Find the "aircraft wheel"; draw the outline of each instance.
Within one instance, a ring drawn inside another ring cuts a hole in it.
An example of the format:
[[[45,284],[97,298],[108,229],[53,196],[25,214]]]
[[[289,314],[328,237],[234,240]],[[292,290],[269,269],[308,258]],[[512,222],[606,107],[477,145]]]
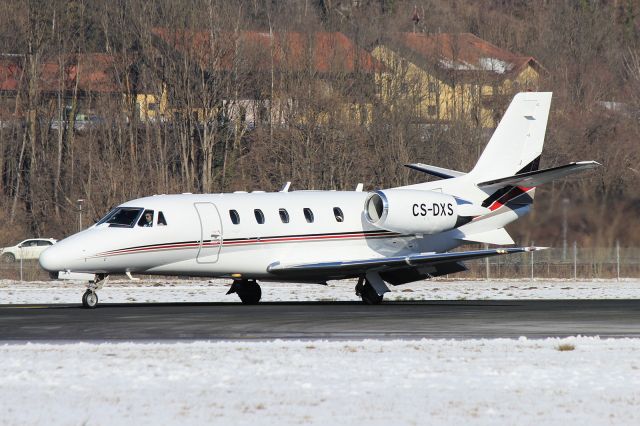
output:
[[[362,286],[361,290],[359,294],[364,304],[369,305],[376,305],[382,303],[383,299],[383,295],[378,295],[374,288],[368,282],[364,285],[358,284]]]
[[[84,308],[92,309],[96,307],[98,303],[98,294],[90,290],[86,290],[82,297],[82,303]]]

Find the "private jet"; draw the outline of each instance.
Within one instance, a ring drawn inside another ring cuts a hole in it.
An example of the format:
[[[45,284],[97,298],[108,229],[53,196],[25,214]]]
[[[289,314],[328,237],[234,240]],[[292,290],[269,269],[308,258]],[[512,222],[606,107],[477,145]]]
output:
[[[515,96],[473,169],[467,173],[419,163],[406,165],[412,169],[439,179],[402,187],[363,192],[361,184],[353,191],[289,191],[289,183],[279,192],[155,195],[126,202],[113,209],[91,227],[61,241],[44,251],[39,260],[41,267],[59,278],[84,276],[88,283],[82,298],[83,307],[94,308],[98,303],[98,292],[112,274],[217,277],[233,280],[228,292],[237,294],[244,304],[258,304],[262,293],[258,281],[293,282],[321,284],[330,280],[357,279],[356,294],[367,304],[379,304],[390,287],[467,270],[463,261],[543,249],[539,247],[517,247],[504,227],[531,211],[536,186],[599,166],[596,161],[583,161],[546,169],[538,169],[553,94],[542,92],[524,92]],[[466,251],[451,251],[459,246],[470,243],[510,246]]]

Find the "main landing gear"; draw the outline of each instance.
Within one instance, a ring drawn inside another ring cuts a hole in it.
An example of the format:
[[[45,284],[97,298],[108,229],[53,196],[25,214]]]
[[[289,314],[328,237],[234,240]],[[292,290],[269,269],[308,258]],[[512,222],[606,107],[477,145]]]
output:
[[[89,282],[86,290],[82,297],[82,302],[83,308],[92,309],[96,307],[99,301],[97,291],[101,289],[108,278],[108,275],[102,274],[96,274],[94,280]]]
[[[227,294],[236,293],[239,297],[243,304],[256,304],[260,301],[261,297],[261,289],[258,283],[255,280],[243,279],[241,280],[235,280],[231,286]]]
[[[355,289],[356,295],[361,297],[364,304],[371,305],[376,305],[382,303],[384,293],[389,292],[390,291],[386,285],[386,284],[377,273],[368,273],[365,277],[360,277]]]

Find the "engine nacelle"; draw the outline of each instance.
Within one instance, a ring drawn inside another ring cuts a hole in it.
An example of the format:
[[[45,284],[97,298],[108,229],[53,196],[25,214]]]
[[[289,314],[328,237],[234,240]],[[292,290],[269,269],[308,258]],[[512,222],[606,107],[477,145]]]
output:
[[[370,193],[365,202],[365,217],[374,226],[394,232],[414,234],[433,234],[452,229],[460,225],[458,204],[453,196],[432,191],[412,190],[395,190],[377,191]],[[463,222],[469,222],[461,218]]]

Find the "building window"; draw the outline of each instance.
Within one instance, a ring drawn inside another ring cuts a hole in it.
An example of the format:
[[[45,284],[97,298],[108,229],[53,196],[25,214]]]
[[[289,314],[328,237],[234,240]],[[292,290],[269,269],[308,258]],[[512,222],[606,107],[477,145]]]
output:
[[[240,218],[239,213],[235,210],[229,210],[229,214],[231,221],[234,225],[236,225],[240,224]]]
[[[255,209],[254,212],[255,217],[258,224],[264,224],[265,222],[265,217],[263,213],[260,209]]]
[[[314,216],[312,210],[309,208],[304,208],[303,210],[305,218],[308,223],[313,223],[314,221]]]
[[[337,222],[343,222],[344,220],[344,216],[342,210],[338,207],[334,207],[333,210],[334,215]]]
[[[286,209],[282,208],[280,209],[279,210],[279,215],[281,219],[282,223],[289,223],[289,215]]]

